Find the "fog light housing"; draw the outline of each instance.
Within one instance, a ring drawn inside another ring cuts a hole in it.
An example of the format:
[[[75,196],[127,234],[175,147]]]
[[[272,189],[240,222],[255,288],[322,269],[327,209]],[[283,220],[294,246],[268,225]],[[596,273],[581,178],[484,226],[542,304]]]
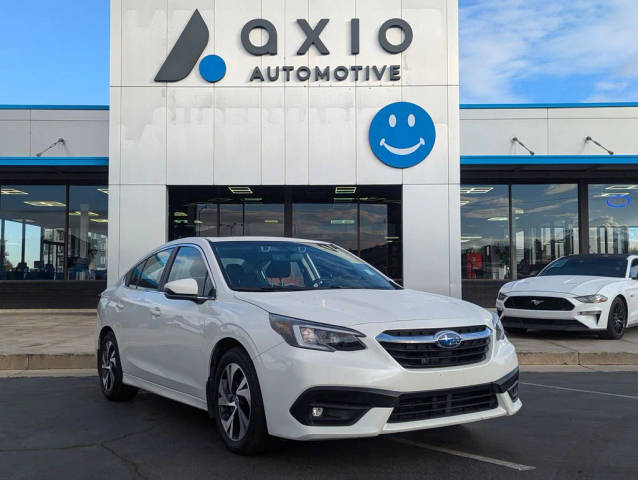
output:
[[[313,418],[314,417],[320,417],[323,415],[324,411],[325,410],[321,407],[313,407],[311,413]]]

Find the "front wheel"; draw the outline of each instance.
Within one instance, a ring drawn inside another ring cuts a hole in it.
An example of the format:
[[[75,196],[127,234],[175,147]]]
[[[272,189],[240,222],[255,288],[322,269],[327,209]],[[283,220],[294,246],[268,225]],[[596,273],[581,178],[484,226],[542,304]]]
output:
[[[600,337],[604,339],[615,340],[622,338],[625,332],[627,323],[628,313],[627,308],[623,300],[619,297],[613,301],[609,311],[607,326],[606,330],[601,333]]]
[[[108,400],[115,401],[130,401],[137,393],[137,388],[124,385],[122,379],[123,375],[117,342],[113,332],[108,332],[101,340],[97,358],[101,389],[104,395]]]
[[[215,371],[215,415],[218,432],[226,446],[233,452],[242,455],[253,455],[266,450],[272,438],[268,435],[262,398],[258,380],[252,362],[246,353],[237,347],[225,353],[220,360]]]

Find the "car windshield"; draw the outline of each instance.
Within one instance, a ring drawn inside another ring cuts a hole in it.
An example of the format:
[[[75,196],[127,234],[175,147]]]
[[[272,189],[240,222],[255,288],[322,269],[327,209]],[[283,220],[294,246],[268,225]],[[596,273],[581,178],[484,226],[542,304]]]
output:
[[[226,242],[210,242],[227,283],[231,289],[238,291],[287,291],[341,289],[378,289],[388,290],[402,288],[380,274],[362,260],[339,247],[332,244],[322,243],[274,241],[230,241]]]
[[[548,265],[545,269],[540,272],[539,276],[574,275],[591,276],[620,277],[624,278],[626,274],[627,264],[627,259],[622,257],[580,257],[566,257],[559,259]]]

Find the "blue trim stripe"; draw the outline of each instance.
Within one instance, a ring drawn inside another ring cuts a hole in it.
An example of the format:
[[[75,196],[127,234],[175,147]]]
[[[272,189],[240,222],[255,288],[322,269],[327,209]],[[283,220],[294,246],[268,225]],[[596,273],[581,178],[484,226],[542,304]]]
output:
[[[597,164],[601,165],[638,164],[638,155],[595,155],[591,156],[587,155],[575,156],[544,156],[540,155],[532,156],[521,155],[511,156],[475,156],[465,155],[461,157],[461,165],[467,166],[474,165],[588,165]]]
[[[563,108],[583,108],[622,107],[638,107],[638,102],[620,102],[616,103],[549,103],[527,104],[461,104],[460,109],[549,109],[554,108],[558,109]]]
[[[0,157],[0,167],[5,166],[88,166],[108,166],[109,161],[108,157]]]
[[[0,104],[0,110],[109,110],[109,105],[14,105]]]

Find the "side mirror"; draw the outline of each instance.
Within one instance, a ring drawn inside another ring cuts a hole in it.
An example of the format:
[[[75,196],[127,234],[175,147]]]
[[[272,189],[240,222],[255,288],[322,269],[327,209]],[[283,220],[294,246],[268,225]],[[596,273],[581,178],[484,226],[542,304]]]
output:
[[[630,279],[634,280],[638,280],[638,267],[632,267],[630,270]]]
[[[208,300],[208,298],[199,296],[199,288],[196,280],[190,278],[182,279],[169,282],[164,285],[164,291],[166,298],[176,300],[188,300],[200,304]]]

